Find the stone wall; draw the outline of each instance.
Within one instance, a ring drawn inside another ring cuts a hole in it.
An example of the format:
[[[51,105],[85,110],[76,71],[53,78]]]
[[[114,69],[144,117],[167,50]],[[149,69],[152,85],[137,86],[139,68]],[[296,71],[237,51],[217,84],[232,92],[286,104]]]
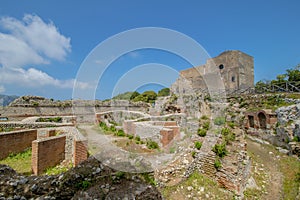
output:
[[[66,137],[66,135],[59,136],[47,138],[39,140],[36,140],[32,142],[32,170],[35,175],[38,175],[44,172],[44,170],[50,167],[52,167],[58,164],[64,160],[65,158],[65,149]]]
[[[0,127],[5,129],[8,128],[13,128],[26,129],[24,128],[34,129],[50,127],[56,127],[67,126],[71,126],[74,124],[68,123],[60,123],[42,122],[29,123],[19,122],[0,122]]]
[[[276,113],[273,113],[272,110],[270,110],[264,109],[266,110],[262,110],[254,112],[249,112],[245,114],[246,119],[245,124],[245,128],[247,129],[251,128],[260,129],[270,129],[268,130],[275,128],[275,126],[277,122],[277,117]]]
[[[37,131],[35,130],[23,130],[21,131],[16,131],[4,133],[0,133],[0,159],[2,159],[6,157],[11,153],[19,153],[23,151],[27,148],[30,148],[31,146],[32,141],[37,139]]]
[[[123,128],[124,132],[128,134],[132,134],[138,136],[143,139],[150,139],[156,142],[161,146],[164,147],[166,146],[174,139],[180,134],[180,127],[178,126],[176,121],[143,121],[127,120],[123,122]]]
[[[120,101],[98,102],[94,103],[93,101],[74,102],[68,101],[66,103],[62,102],[56,103],[50,103],[47,101],[45,105],[40,101],[39,106],[35,106],[24,104],[24,102],[14,103],[10,106],[4,107],[0,107],[0,115],[6,117],[11,121],[14,120],[19,120],[23,119],[27,117],[36,116],[65,116],[76,115],[77,117],[76,122],[95,122],[95,113],[105,112],[115,110],[134,111],[147,112],[149,105],[145,103],[140,102],[134,103],[126,101],[118,100]]]
[[[174,93],[179,94],[183,94],[191,92],[200,92],[207,89],[207,85],[210,85],[210,90],[216,90],[221,89],[217,86],[223,85],[227,91],[232,91],[246,88],[254,86],[254,66],[253,57],[250,56],[240,51],[233,50],[235,51],[226,51],[222,53],[218,56],[207,60],[206,65],[199,66],[184,70],[180,72],[180,76],[173,86],[171,88]],[[182,87],[182,85],[186,85],[188,87]],[[221,79],[218,77],[221,76]]]

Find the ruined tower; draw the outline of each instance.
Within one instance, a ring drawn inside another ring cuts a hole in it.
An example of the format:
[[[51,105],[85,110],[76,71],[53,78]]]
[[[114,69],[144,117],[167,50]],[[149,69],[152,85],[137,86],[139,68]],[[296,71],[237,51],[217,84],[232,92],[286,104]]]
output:
[[[254,66],[253,57],[242,52],[237,50],[230,50],[222,53],[218,56],[207,60],[205,65],[198,66],[181,71],[179,77],[175,83],[171,86],[171,90],[175,93],[181,93],[202,92],[207,90],[207,84],[211,85],[210,86],[210,90],[226,90],[227,92],[231,92],[255,86],[254,85]],[[219,87],[222,85],[224,87]]]

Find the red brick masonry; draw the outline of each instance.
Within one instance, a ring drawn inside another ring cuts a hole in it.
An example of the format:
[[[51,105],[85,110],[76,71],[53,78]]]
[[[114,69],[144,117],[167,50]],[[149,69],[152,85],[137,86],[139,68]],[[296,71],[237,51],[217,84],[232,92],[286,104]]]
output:
[[[40,140],[36,140],[32,142],[32,170],[35,175],[38,175],[44,172],[44,170],[50,167],[52,167],[58,164],[65,159],[65,150],[66,136],[58,136],[54,137],[47,138]]]
[[[30,148],[31,146],[32,141],[37,139],[37,130],[33,130],[31,129],[29,130],[15,131],[11,132],[3,133],[0,134],[0,159],[6,158],[10,153],[18,153],[23,152],[26,148]]]
[[[74,148],[73,159],[73,163],[75,166],[79,164],[83,161],[87,159],[88,155],[87,148],[87,142],[86,140],[82,141],[78,141],[74,140]]]

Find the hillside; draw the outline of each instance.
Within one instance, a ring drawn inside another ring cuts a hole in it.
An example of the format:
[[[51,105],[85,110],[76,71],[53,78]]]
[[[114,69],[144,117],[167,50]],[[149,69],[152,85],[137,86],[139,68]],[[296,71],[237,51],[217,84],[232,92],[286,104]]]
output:
[[[6,106],[10,104],[11,102],[18,98],[18,96],[14,95],[4,95],[0,94],[0,106]]]

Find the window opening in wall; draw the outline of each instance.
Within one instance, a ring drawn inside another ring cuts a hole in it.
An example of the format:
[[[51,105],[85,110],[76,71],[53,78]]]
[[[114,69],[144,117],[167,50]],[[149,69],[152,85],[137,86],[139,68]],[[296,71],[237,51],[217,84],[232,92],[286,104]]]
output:
[[[254,116],[250,116],[249,114],[248,118],[249,122],[249,126],[252,128],[254,128]]]
[[[232,82],[235,82],[235,76],[232,76],[231,79]]]
[[[219,67],[220,70],[224,69],[224,65],[222,64],[220,64]]]
[[[258,115],[259,123],[261,129],[266,129],[266,117],[264,113],[260,112]]]

